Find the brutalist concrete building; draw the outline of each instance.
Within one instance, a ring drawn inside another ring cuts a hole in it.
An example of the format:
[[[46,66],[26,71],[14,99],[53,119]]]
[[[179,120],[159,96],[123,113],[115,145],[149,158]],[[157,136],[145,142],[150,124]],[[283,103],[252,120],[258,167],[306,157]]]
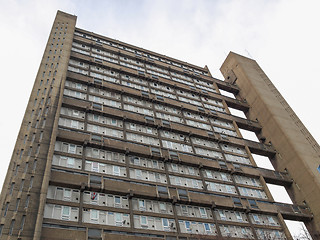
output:
[[[320,172],[320,147],[255,61],[231,52],[220,69],[226,80],[219,80],[210,75],[208,67],[200,67],[94,33],[76,27],[76,16],[58,11],[46,47],[23,120],[4,184],[0,199],[0,239],[146,239],[292,239],[284,221],[288,219],[305,222],[314,239],[319,239],[320,221]],[[286,204],[275,202],[267,187],[267,183],[285,186],[295,204]],[[257,167],[252,154],[267,156],[271,161],[276,171]],[[242,137],[239,128],[256,133],[261,142],[247,140]],[[231,114],[229,108],[241,110],[246,114],[246,119]],[[221,89],[236,96],[221,94]]]

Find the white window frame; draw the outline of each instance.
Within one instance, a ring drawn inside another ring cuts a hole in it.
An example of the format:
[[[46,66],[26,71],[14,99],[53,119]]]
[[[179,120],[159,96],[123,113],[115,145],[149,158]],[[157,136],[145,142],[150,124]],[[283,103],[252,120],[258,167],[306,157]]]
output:
[[[256,214],[252,214],[252,216],[253,218],[256,223],[260,223],[260,219],[258,215]]]
[[[160,202],[159,205],[160,211],[167,211],[167,208],[166,203],[162,202]]]
[[[135,174],[137,179],[142,179],[142,170],[138,169],[135,169]]]
[[[94,172],[99,172],[99,163],[97,162],[93,162],[95,161],[91,162],[91,171]]]
[[[206,174],[208,178],[213,178],[212,172],[210,170],[206,170]]]
[[[70,189],[64,188],[63,191],[63,200],[67,201],[71,201],[72,194],[72,190]],[[67,193],[69,194],[66,194]]]
[[[235,212],[235,213],[237,220],[242,222],[243,220],[242,216],[239,212]]]
[[[178,172],[178,165],[174,163],[171,164],[172,170],[174,172]]]
[[[139,199],[138,202],[139,210],[141,211],[145,211],[146,209],[146,205],[145,200],[141,199]]]
[[[162,218],[162,222],[163,230],[165,231],[169,231],[170,230],[169,221],[167,218]]]
[[[203,223],[205,231],[205,232],[209,233],[213,232],[212,231],[211,227],[209,223]],[[206,228],[207,225],[209,229]]]
[[[200,214],[202,218],[207,218],[207,213],[205,208],[201,207],[199,209]]]
[[[140,216],[140,222],[141,226],[148,227],[148,220],[146,216]]]
[[[69,167],[74,167],[75,163],[75,159],[70,157],[66,157],[66,162],[67,162],[66,166]]]
[[[180,205],[181,209],[183,215],[188,215],[188,209],[186,205]]]
[[[191,225],[190,221],[185,221],[185,227],[187,231],[188,232],[192,232]]]
[[[99,221],[99,211],[94,209],[90,209],[90,221],[96,223]]]
[[[64,220],[70,220],[71,208],[72,207],[66,206],[62,206],[61,213],[61,219]],[[65,209],[68,209],[68,213],[66,215],[65,212],[64,213]]]
[[[122,203],[122,201],[120,200],[122,200],[120,196],[116,196],[115,195],[114,200],[115,207],[121,207]],[[117,198],[119,201],[118,203],[116,200]]]
[[[218,210],[219,216],[220,214],[220,219],[222,220],[226,220],[227,219],[226,216],[225,212],[222,210]]]
[[[115,165],[113,167],[113,174],[117,176],[120,176],[120,167]]]
[[[79,127],[79,122],[74,120],[71,120],[71,128],[75,128],[78,129]]]
[[[74,144],[69,144],[68,147],[68,153],[75,154],[76,154],[76,145]],[[74,148],[74,152],[73,150]]]
[[[120,213],[114,213],[115,215],[115,225],[118,226],[122,226],[123,224],[123,215]]]

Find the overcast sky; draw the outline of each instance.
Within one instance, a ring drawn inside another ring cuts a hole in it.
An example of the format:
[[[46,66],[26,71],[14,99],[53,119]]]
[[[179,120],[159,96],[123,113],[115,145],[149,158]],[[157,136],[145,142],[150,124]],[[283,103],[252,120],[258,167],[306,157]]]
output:
[[[202,66],[207,65],[214,77],[223,79],[219,69],[230,50],[256,60],[318,142],[320,141],[319,120],[320,114],[318,110],[320,83],[319,70],[320,42],[320,1],[274,0],[223,0],[143,0],[86,1],[80,0],[69,1],[65,0],[46,1],[40,0],[0,0],[1,60],[0,68],[2,85],[0,97],[1,110],[0,127],[2,137],[0,138],[1,162],[0,183],[1,187],[14,146],[26,106],[48,37],[56,13],[58,9],[78,16],[77,27],[97,33],[197,65]]]

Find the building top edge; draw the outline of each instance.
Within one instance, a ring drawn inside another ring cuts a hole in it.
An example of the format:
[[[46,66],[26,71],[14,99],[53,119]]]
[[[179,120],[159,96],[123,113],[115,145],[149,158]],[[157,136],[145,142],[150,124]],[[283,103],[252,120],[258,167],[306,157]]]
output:
[[[123,42],[119,40],[115,39],[93,32],[80,28],[76,27],[76,30],[79,31],[89,34],[94,35],[98,37],[106,39],[106,40],[114,42],[119,43],[122,45],[137,49],[139,51],[140,51],[152,54],[165,59],[179,63],[184,65],[189,66],[198,70],[200,70],[209,73],[209,70],[207,66],[201,67],[184,61],[171,57],[146,49],[139,47],[138,46]]]

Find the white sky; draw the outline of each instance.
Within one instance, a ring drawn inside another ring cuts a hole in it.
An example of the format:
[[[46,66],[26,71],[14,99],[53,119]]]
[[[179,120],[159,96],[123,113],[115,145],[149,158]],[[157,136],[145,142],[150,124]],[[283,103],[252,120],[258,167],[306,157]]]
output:
[[[319,64],[320,46],[320,1],[300,0],[192,0],[110,0],[106,1],[62,0],[49,1],[37,0],[0,0],[1,60],[0,68],[2,86],[0,97],[1,110],[0,127],[1,132],[0,145],[1,154],[0,183],[1,188],[27,103],[55,15],[58,9],[78,16],[77,26],[81,28],[129,43],[200,66],[208,65],[213,76],[222,79],[219,69],[230,50],[256,60],[318,142],[320,138],[320,132],[317,126],[320,115],[317,105],[319,102],[318,93],[320,89]]]

